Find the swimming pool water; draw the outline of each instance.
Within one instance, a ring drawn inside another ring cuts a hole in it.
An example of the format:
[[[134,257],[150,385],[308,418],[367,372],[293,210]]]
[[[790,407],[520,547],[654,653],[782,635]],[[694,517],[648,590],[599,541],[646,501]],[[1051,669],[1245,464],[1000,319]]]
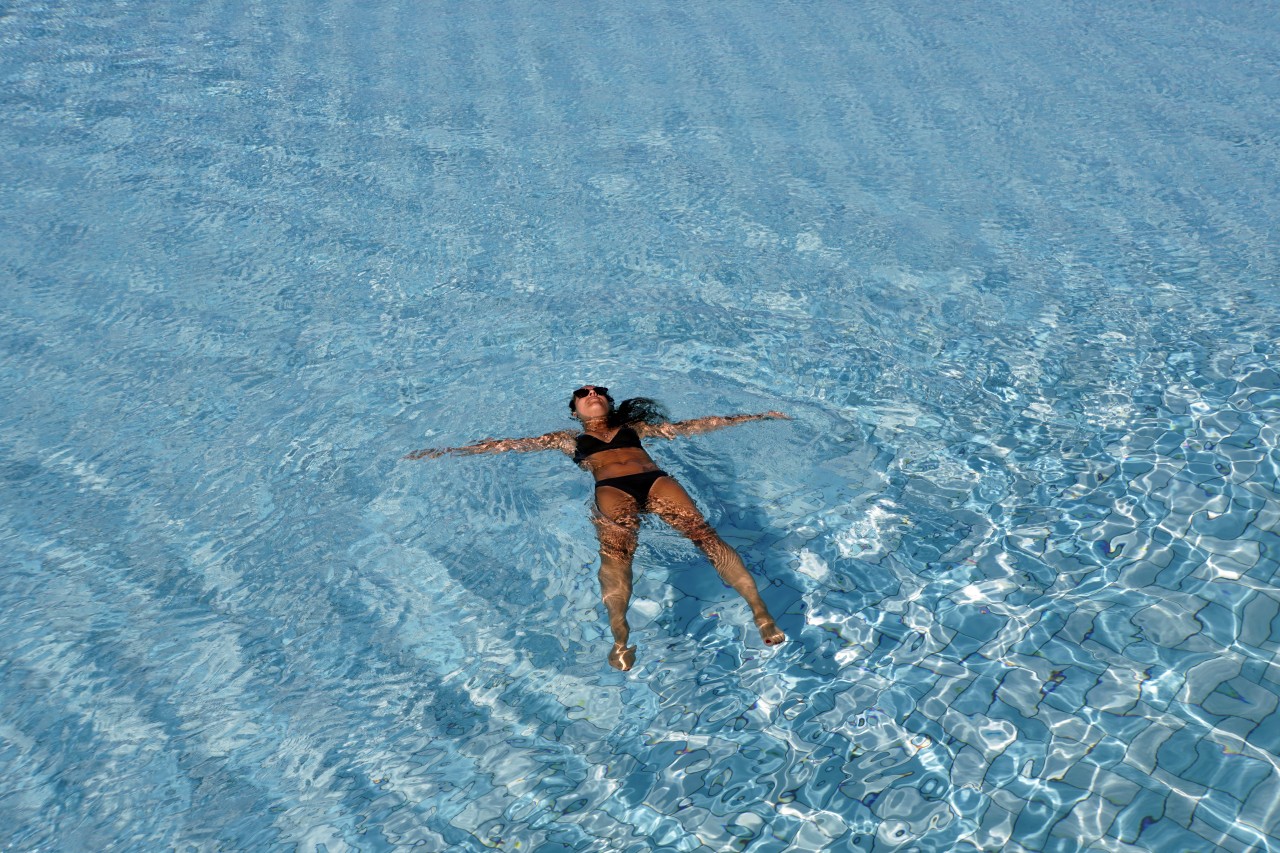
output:
[[[1280,850],[1280,515],[1279,18],[1267,3],[722,2],[159,3],[155,1],[0,6],[0,260],[0,848],[7,850],[1115,850]],[[642,532],[631,621],[640,664],[628,675],[608,670],[586,475],[553,453],[401,461],[411,449],[567,429],[567,392],[585,381],[662,399],[677,418],[780,409],[792,416],[650,447],[751,567],[790,642],[765,650],[741,604],[688,542],[650,521]]]

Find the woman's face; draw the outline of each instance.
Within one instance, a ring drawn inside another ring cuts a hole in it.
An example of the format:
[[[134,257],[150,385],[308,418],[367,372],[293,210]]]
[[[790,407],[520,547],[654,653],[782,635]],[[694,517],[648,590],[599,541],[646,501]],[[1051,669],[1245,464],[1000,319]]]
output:
[[[588,395],[575,399],[575,416],[582,420],[607,416],[611,406],[607,398],[598,394],[593,386],[582,386],[588,390]]]

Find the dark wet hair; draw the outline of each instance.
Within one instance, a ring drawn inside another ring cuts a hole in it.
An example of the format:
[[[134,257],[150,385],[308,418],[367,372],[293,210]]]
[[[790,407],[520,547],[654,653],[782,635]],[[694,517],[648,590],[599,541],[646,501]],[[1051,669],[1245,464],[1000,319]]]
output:
[[[615,427],[638,422],[653,424],[659,424],[668,422],[669,418],[663,406],[651,398],[637,397],[624,400],[616,409],[612,409],[607,417],[609,427]]]
[[[610,409],[606,417],[608,426],[612,428],[638,422],[657,424],[669,422],[669,417],[663,405],[650,398],[640,397],[630,398],[615,406],[613,398],[605,393],[604,398],[609,402]],[[570,412],[576,411],[576,399],[571,396],[569,400]]]

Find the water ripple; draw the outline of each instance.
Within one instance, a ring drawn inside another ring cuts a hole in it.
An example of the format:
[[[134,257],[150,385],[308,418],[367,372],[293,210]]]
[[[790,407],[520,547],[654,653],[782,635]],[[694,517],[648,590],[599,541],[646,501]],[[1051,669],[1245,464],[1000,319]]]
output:
[[[1202,2],[1157,10],[1051,5],[731,3],[538,6],[516,0],[444,7],[215,3],[159,11],[154,4],[20,5],[0,21],[0,146],[10,167],[0,203],[0,538],[7,556],[0,577],[0,845],[8,849],[1030,850],[1280,849],[1277,636],[1280,502],[1280,310],[1275,297],[1275,16]],[[543,453],[399,462],[411,448],[565,429],[564,392],[585,380],[663,399],[677,416],[785,409],[792,422],[745,426],[652,449],[754,571],[791,642],[771,650],[695,548],[655,522],[642,529],[632,615],[640,665],[626,676],[606,669],[588,483],[566,460]]]

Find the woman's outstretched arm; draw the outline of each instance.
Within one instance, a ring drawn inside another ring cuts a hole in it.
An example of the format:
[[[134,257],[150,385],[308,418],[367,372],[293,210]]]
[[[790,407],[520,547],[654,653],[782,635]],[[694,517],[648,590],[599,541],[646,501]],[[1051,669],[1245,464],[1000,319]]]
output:
[[[436,458],[447,454],[468,455],[513,451],[518,452],[527,452],[545,450],[559,450],[569,455],[574,451],[574,434],[569,431],[558,431],[535,437],[487,440],[470,445],[448,448],[431,448],[415,451],[402,458],[409,459]]]
[[[748,414],[725,416],[713,416],[660,424],[647,424],[637,425],[638,434],[645,437],[657,437],[670,438],[707,432],[751,421],[767,419],[788,419],[790,417],[776,410],[759,414]]]

